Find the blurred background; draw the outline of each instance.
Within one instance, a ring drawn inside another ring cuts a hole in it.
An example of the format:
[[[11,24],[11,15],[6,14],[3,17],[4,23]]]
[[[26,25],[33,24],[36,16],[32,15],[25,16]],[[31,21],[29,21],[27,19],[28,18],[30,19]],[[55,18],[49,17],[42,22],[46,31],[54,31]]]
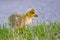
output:
[[[37,23],[34,21],[38,20],[39,24],[42,20],[46,21],[46,24],[48,20],[57,21],[55,20],[60,19],[60,0],[0,0],[0,24],[4,23],[4,22],[8,17],[8,16],[14,12],[27,12],[25,11],[29,8],[34,8],[35,9],[37,14],[38,14],[38,18],[33,18],[33,24]]]

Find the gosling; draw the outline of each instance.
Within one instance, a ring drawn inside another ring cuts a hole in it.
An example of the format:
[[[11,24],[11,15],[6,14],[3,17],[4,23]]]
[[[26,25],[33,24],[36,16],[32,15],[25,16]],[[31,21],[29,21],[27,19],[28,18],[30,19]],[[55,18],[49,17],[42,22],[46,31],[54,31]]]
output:
[[[8,17],[9,23],[10,25],[14,26],[18,29],[20,29],[25,28],[23,27],[29,25],[32,21],[33,17],[38,17],[38,15],[36,13],[35,9],[31,8],[30,8],[23,14],[24,13],[19,13],[17,12],[13,14],[12,14]]]

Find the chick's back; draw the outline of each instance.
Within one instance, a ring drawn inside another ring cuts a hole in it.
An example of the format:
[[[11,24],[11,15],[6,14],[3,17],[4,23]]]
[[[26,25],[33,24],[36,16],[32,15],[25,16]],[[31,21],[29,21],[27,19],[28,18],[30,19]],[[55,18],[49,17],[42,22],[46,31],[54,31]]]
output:
[[[11,14],[8,19],[9,19],[9,24],[13,26],[16,26],[21,25],[22,19],[24,15],[23,13],[13,13],[15,14]]]

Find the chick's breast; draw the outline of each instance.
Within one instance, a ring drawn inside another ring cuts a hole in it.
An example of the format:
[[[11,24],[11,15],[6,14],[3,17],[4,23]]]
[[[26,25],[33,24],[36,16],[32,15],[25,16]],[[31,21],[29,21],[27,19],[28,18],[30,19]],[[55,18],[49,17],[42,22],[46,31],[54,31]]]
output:
[[[25,17],[25,25],[27,25],[31,23],[32,22],[32,18],[27,17],[26,19]]]

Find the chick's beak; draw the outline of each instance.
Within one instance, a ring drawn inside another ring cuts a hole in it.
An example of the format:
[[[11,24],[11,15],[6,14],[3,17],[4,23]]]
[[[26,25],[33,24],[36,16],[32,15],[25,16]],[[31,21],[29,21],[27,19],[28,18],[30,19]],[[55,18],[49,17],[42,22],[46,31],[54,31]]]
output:
[[[36,15],[35,13],[34,17],[38,17],[37,13]]]

